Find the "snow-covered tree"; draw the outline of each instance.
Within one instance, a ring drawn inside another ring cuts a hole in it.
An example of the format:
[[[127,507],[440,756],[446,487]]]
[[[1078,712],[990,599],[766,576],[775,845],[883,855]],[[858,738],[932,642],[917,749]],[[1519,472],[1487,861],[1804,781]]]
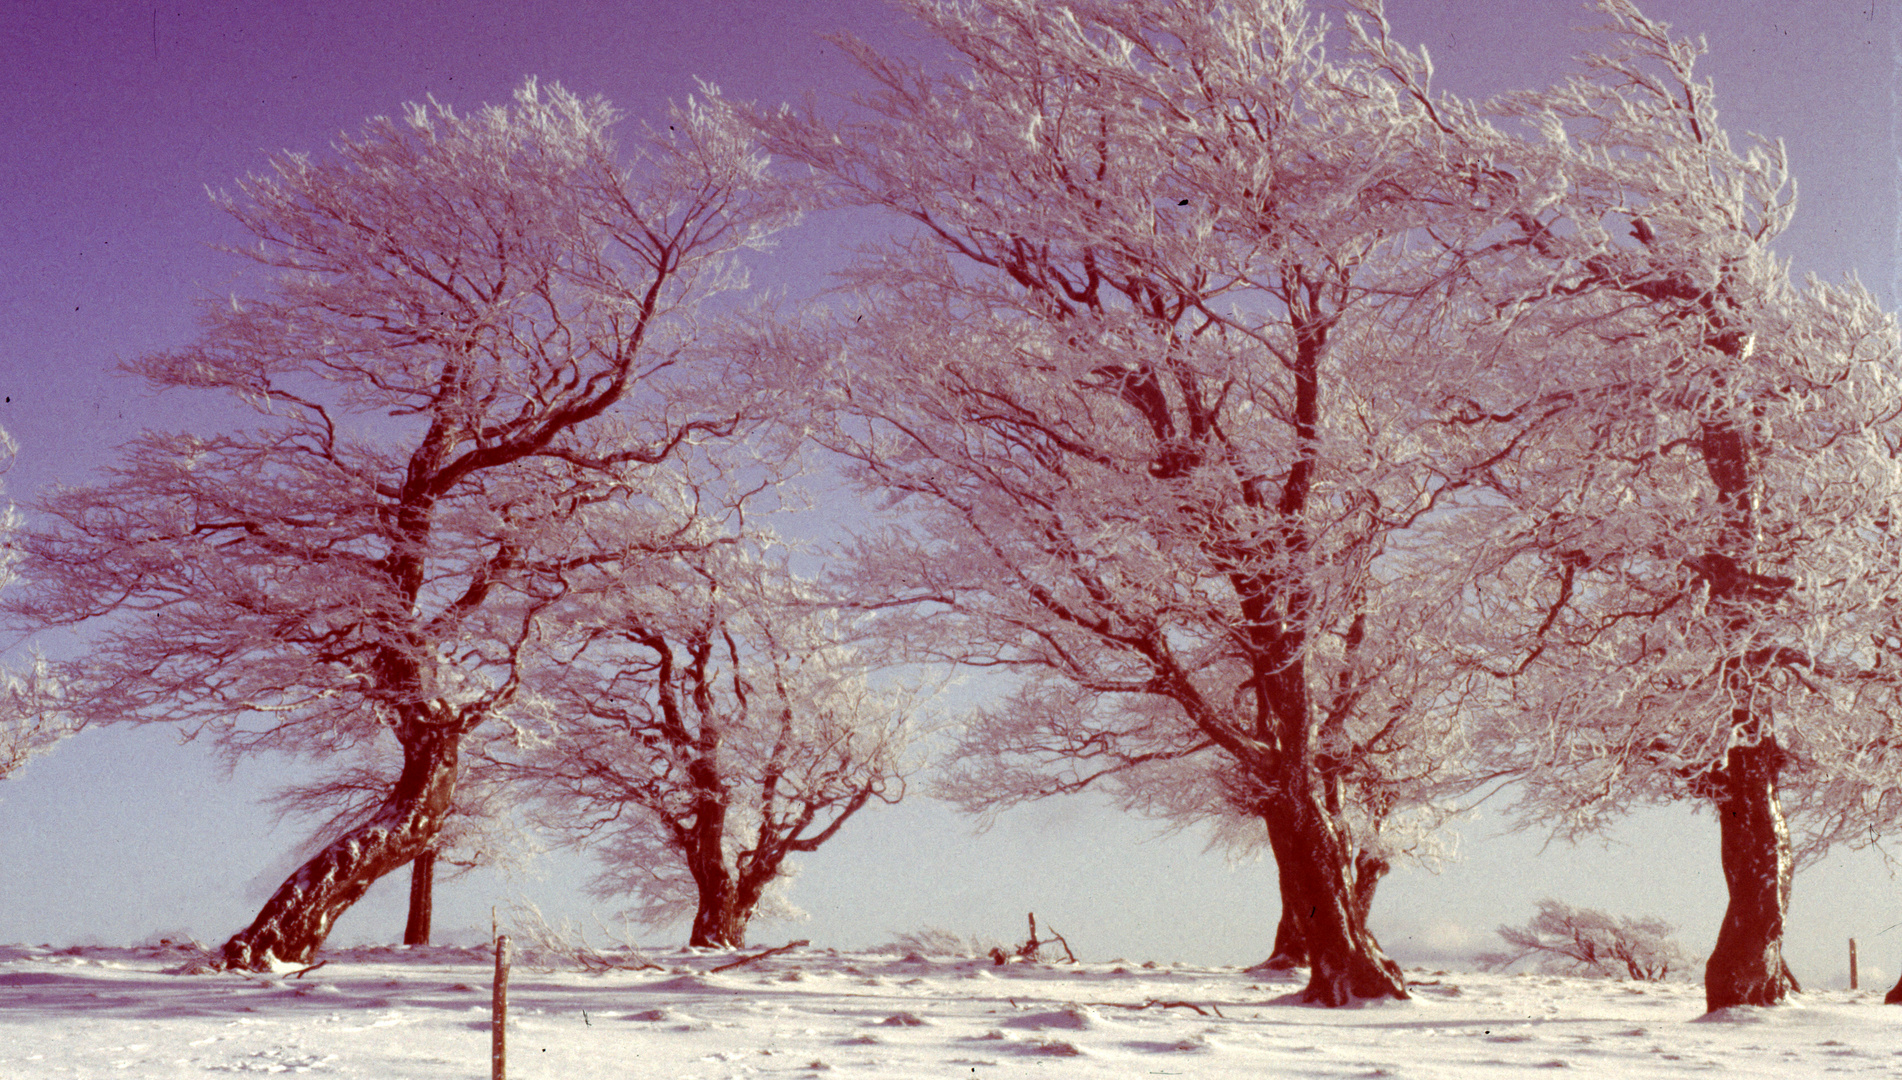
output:
[[[913,514],[860,544],[851,577],[916,660],[987,666],[1008,674],[1011,692],[970,727],[952,790],[974,808],[1121,781],[1132,804],[1255,818],[1275,855],[1292,950],[1311,964],[1310,1001],[1405,995],[1403,979],[1366,926],[1367,900],[1388,859],[1379,826],[1441,796],[1459,765],[1458,679],[1435,628],[1450,607],[1411,566],[1403,538],[1429,520],[1438,499],[1474,477],[1466,428],[1432,422],[1433,388],[1447,377],[1433,339],[1464,280],[1444,255],[1479,245],[1492,218],[1471,202],[1440,113],[1351,41],[1337,60],[1300,3],[1248,0],[1209,6],[1142,0],[915,2],[904,4],[954,55],[958,69],[942,76],[845,42],[881,88],[838,124],[792,112],[760,118],[773,152],[814,167],[838,203],[886,209],[905,233],[856,269],[857,307],[784,347],[837,358],[830,419],[816,431],[863,483]]]
[[[0,781],[5,779],[25,765],[30,758],[47,750],[74,731],[72,720],[59,706],[59,694],[44,660],[38,658],[24,673],[0,672]]]
[[[1898,648],[1902,646],[1902,392],[1896,324],[1857,283],[1796,285],[1769,247],[1794,207],[1780,145],[1735,149],[1718,123],[1712,86],[1693,70],[1701,45],[1678,39],[1623,0],[1605,0],[1614,42],[1583,74],[1552,90],[1502,98],[1501,117],[1526,122],[1531,138],[1473,144],[1470,199],[1499,213],[1501,224],[1471,264],[1487,295],[1472,337],[1487,362],[1452,407],[1452,421],[1510,447],[1491,474],[1487,493],[1455,514],[1486,540],[1461,549],[1480,571],[1468,607],[1475,662],[1496,680],[1484,740],[1497,760],[1526,778],[1526,813],[1568,831],[1593,827],[1639,800],[1707,799],[1719,822],[1729,905],[1705,973],[1708,1006],[1775,1003],[1794,987],[1780,949],[1795,848],[1782,805],[1790,797],[1809,848],[1880,834],[1897,820]]]
[[[568,551],[568,595],[539,647],[547,658],[530,683],[534,707],[518,711],[516,750],[500,756],[501,768],[540,805],[539,820],[552,831],[589,846],[603,867],[591,888],[604,899],[632,898],[631,917],[657,927],[691,915],[691,946],[742,946],[752,917],[789,914],[774,890],[791,872],[790,855],[815,851],[867,804],[901,799],[917,717],[911,695],[875,687],[843,628],[754,531],[725,533],[701,515],[705,499],[662,542],[607,548],[602,540],[650,531],[586,520]]]
[[[537,532],[633,470],[746,422],[754,377],[697,346],[703,301],[742,282],[732,256],[790,221],[795,209],[719,99],[693,101],[621,146],[610,106],[529,81],[511,104],[464,115],[436,103],[372,121],[325,157],[283,153],[221,203],[251,236],[243,295],[206,306],[197,343],[130,363],[157,390],[212,392],[251,423],[136,437],[104,481],[47,494],[22,541],[25,585],[4,599],[8,626],[80,628],[88,647],[50,665],[71,714],[86,722],[170,723],[212,738],[230,756],[276,751],[325,757],[384,736],[401,746],[403,763],[374,809],[296,869],[221,955],[234,969],[308,960],[341,913],[377,879],[431,847],[451,813],[464,742],[514,701],[539,614],[560,591],[523,557]]]
[[[73,719],[60,707],[58,689],[44,660],[36,657],[24,672],[0,672],[0,781],[22,768],[31,757],[44,752],[73,731]],[[14,537],[23,524],[20,513],[10,504],[0,506],[0,590],[15,580],[18,555]],[[0,429],[0,476],[9,469],[17,454],[17,445],[7,432]]]
[[[1540,900],[1537,914],[1522,927],[1501,924],[1497,932],[1507,947],[1506,952],[1483,954],[1477,958],[1483,970],[1502,970],[1527,959],[1538,958],[1546,971],[1607,976],[1621,976],[1640,981],[1661,981],[1687,966],[1688,956],[1672,936],[1675,928],[1661,919],[1616,916],[1594,909],[1577,909],[1555,899]]]

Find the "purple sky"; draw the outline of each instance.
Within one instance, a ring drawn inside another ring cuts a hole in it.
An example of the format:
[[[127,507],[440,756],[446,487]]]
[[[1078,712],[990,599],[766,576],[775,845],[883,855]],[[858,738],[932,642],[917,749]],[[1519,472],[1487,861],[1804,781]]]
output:
[[[189,400],[154,400],[111,373],[118,360],[183,343],[192,332],[194,300],[220,292],[233,265],[206,246],[235,236],[203,194],[259,167],[273,149],[319,150],[366,118],[428,95],[465,109],[505,98],[529,74],[609,99],[638,119],[708,78],[734,97],[771,101],[849,90],[856,74],[819,32],[847,28],[887,49],[906,48],[909,30],[877,0],[718,0],[695,3],[242,2],[128,3],[45,0],[0,9],[0,422],[23,446],[8,493],[25,504],[45,482],[81,480],[139,427],[189,425]],[[1154,828],[1075,801],[1014,813],[982,837],[944,809],[922,801],[858,820],[807,864],[792,897],[815,916],[796,932],[823,945],[866,945],[929,924],[1010,938],[1032,908],[1090,956],[1248,962],[1267,954],[1276,906],[1267,866],[1227,867],[1192,835],[1146,842]],[[89,732],[0,786],[0,941],[129,941],[180,928],[217,941],[243,924],[284,871],[296,828],[271,829],[253,801],[277,765],[247,766],[229,783],[198,747],[174,747],[167,732]],[[1891,5],[1864,0],[1788,5],[1757,0],[1653,0],[1646,12],[1709,40],[1721,111],[1735,138],[1752,131],[1786,139],[1803,196],[1795,227],[1780,247],[1800,272],[1857,273],[1890,306],[1897,301],[1895,74]],[[1438,876],[1407,870],[1383,886],[1375,930],[1403,960],[1527,916],[1540,896],[1672,919],[1695,952],[1707,949],[1723,904],[1712,823],[1676,810],[1643,816],[1609,849],[1539,849],[1537,837],[1496,838],[1487,820],[1468,827],[1464,863]],[[1391,0],[1398,37],[1430,47],[1442,89],[1477,95],[1550,81],[1585,38],[1568,31],[1599,20],[1570,0]],[[1862,936],[1865,975],[1901,960],[1895,885],[1875,859],[1839,859],[1798,878],[1791,953],[1799,975],[1825,984],[1838,979],[1842,936]],[[442,886],[438,926],[451,933],[485,925],[488,906],[527,893],[553,912],[587,912],[573,897],[578,868],[567,862],[536,881],[478,877]],[[338,927],[339,942],[400,936],[400,889],[388,882]],[[822,275],[834,230],[790,239],[777,267],[786,278]]]

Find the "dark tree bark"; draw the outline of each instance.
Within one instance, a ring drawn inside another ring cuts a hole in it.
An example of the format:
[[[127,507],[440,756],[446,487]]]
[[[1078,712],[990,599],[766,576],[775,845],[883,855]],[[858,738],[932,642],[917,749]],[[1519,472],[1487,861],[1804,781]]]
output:
[[[1296,917],[1296,908],[1287,891],[1283,889],[1281,910],[1271,955],[1263,961],[1250,967],[1250,971],[1285,971],[1309,965],[1309,951],[1302,923]],[[1353,897],[1355,911],[1362,924],[1366,923],[1378,885],[1390,870],[1390,862],[1363,851],[1356,855]]]
[[[1363,850],[1356,855],[1353,899],[1356,913],[1363,924],[1367,922],[1378,885],[1392,868],[1390,862]]]
[[[1296,908],[1294,916],[1299,932],[1307,941],[1310,978],[1301,998],[1304,1002],[1333,1006],[1345,1005],[1356,999],[1408,998],[1400,966],[1386,956],[1369,928],[1357,897],[1373,895],[1371,885],[1364,892],[1356,886],[1356,862],[1338,829],[1317,800],[1272,796],[1282,828],[1270,830],[1271,844]]]
[[[697,867],[694,873],[698,894],[697,907],[690,934],[689,946],[716,948],[737,948],[745,946],[747,928],[752,912],[751,907],[742,905],[732,875],[722,866],[714,865],[703,870]]]
[[[1286,890],[1282,889],[1281,915],[1278,920],[1273,948],[1270,956],[1248,970],[1287,971],[1308,965],[1308,948],[1299,922],[1295,917],[1295,909]]]
[[[704,879],[697,878],[698,903],[689,944],[697,947],[740,948],[745,946],[750,921],[756,911],[765,887],[777,874],[778,861],[774,861],[771,872],[760,878],[748,873],[736,873],[721,866]]]
[[[1791,842],[1776,787],[1784,756],[1762,707],[1753,701],[1762,661],[1748,655],[1731,659],[1724,672],[1732,702],[1731,729],[1744,741],[1728,750],[1724,764],[1709,775],[1709,792],[1717,811],[1728,905],[1705,975],[1707,1006],[1711,1011],[1739,1005],[1769,1005],[1781,1001],[1796,987],[1781,953],[1793,861]],[[1754,548],[1755,463],[1749,438],[1735,423],[1715,422],[1703,426],[1702,453],[1725,519],[1721,550],[1705,554],[1694,568],[1708,581],[1713,610],[1730,609],[1725,628],[1737,639],[1748,634],[1756,607],[1777,602],[1791,583],[1759,574],[1740,555]],[[1719,334],[1715,325],[1707,343],[1735,357],[1741,348],[1735,334]]]
[[[433,884],[436,853],[429,849],[413,859],[408,914],[404,935],[404,945],[427,945],[430,939],[433,910]]]
[[[1796,986],[1783,959],[1781,948],[1790,890],[1792,862],[1790,840],[1776,788],[1782,751],[1768,739],[1757,745],[1730,749],[1726,767],[1711,777],[1720,826],[1723,865],[1729,900],[1715,948],[1707,963],[1705,975],[1707,1006],[1711,1011],[1739,1005],[1771,1005],[1784,999]]]
[[[308,965],[340,915],[364,895],[375,880],[413,860],[433,843],[449,810],[458,771],[460,732],[418,723],[404,737],[405,764],[390,793],[369,820],[338,837],[295,871],[271,896],[251,925],[228,940],[222,949],[222,966],[238,970],[268,970],[274,961]]]

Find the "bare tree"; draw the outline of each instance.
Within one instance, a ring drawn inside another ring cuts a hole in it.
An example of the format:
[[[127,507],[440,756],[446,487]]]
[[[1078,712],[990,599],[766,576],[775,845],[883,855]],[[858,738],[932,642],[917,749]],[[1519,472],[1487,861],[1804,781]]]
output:
[[[1481,572],[1468,625],[1477,663],[1496,678],[1497,707],[1483,726],[1485,745],[1527,777],[1527,813],[1576,832],[1643,800],[1705,799],[1718,818],[1729,905],[1704,977],[1709,1008],[1775,1003],[1795,986],[1780,953],[1795,849],[1782,804],[1792,795],[1811,849],[1892,828],[1897,811],[1895,650],[1901,645],[1902,549],[1895,525],[1902,502],[1902,392],[1896,324],[1858,284],[1795,286],[1769,246],[1794,209],[1780,145],[1735,150],[1717,121],[1712,87],[1693,68],[1701,49],[1621,0],[1605,0],[1614,45],[1581,75],[1550,91],[1502,98],[1497,111],[1534,131],[1507,165],[1482,141],[1471,146],[1471,200],[1492,207],[1502,221],[1474,274],[1490,298],[1476,312],[1474,341],[1492,361],[1491,374],[1453,402],[1450,420],[1512,446],[1462,517],[1490,539],[1461,550]]]
[[[543,824],[591,847],[603,867],[592,888],[602,898],[634,897],[631,916],[659,926],[691,913],[691,946],[740,946],[755,915],[787,913],[773,893],[792,868],[788,857],[817,850],[869,803],[897,803],[903,794],[916,707],[907,694],[879,690],[869,683],[866,663],[846,646],[846,633],[778,559],[765,555],[759,534],[710,534],[699,524],[669,532],[671,551],[653,545],[570,559],[568,599],[542,645],[551,662],[537,666],[532,709],[519,713],[518,750],[502,766],[540,805]],[[625,529],[611,526],[596,535],[621,535]]]
[[[773,151],[816,168],[839,203],[883,208],[907,224],[906,234],[854,271],[860,306],[796,347],[838,358],[833,423],[818,432],[864,484],[918,515],[860,543],[852,575],[918,658],[1005,671],[1013,691],[968,729],[952,791],[974,808],[1120,781],[1134,805],[1171,805],[1192,815],[1243,813],[1261,823],[1280,872],[1286,953],[1311,964],[1310,1001],[1405,995],[1404,981],[1366,926],[1367,903],[1388,861],[1377,823],[1442,796],[1459,772],[1458,673],[1435,643],[1449,602],[1417,574],[1403,538],[1471,475],[1462,429],[1426,422],[1441,371],[1433,338],[1462,279],[1441,255],[1486,234],[1434,110],[1362,55],[1323,56],[1323,32],[1296,3],[1245,2],[1201,7],[1159,2],[920,2],[905,5],[955,54],[959,69],[941,77],[845,41],[881,88],[859,104],[870,119],[833,123],[789,112],[761,119]],[[1175,764],[1208,779],[1187,796],[1143,794]]]
[[[792,220],[791,204],[763,178],[763,161],[718,100],[691,102],[622,149],[613,141],[611,107],[529,81],[512,103],[465,116],[433,103],[340,140],[329,160],[284,153],[221,203],[251,236],[249,294],[207,306],[198,343],[129,364],[159,390],[208,390],[255,414],[249,427],[139,436],[103,482],[48,494],[22,543],[28,586],[5,600],[6,621],[15,628],[74,627],[90,631],[87,650],[51,665],[71,713],[86,722],[167,723],[212,736],[229,756],[278,751],[323,757],[384,735],[402,747],[402,765],[373,811],[299,867],[222,952],[234,969],[308,960],[339,916],[379,877],[431,848],[452,810],[464,741],[514,701],[537,618],[558,590],[522,559],[536,532],[633,468],[667,458],[692,438],[734,431],[747,406],[705,401],[708,386],[744,391],[751,377],[695,351],[695,313],[708,297],[742,283],[730,257]]]

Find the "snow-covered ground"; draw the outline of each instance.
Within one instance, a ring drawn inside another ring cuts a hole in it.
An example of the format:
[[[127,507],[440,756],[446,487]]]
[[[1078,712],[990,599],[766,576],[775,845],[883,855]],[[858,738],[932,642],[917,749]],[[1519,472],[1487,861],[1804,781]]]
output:
[[[1618,1078],[1693,1075],[1778,1078],[1902,1072],[1902,1008],[1881,1005],[1881,990],[1810,992],[1790,1006],[1702,1015],[1701,989],[1690,983],[1640,984],[1583,978],[1411,971],[1415,1000],[1332,1010],[1289,1004],[1299,980],[1218,968],[1127,963],[1027,964],[801,949],[720,974],[710,970],[743,954],[678,951],[649,956],[663,969],[597,974],[516,964],[510,987],[509,1074],[513,1080],[774,1077],[922,1078],[1085,1077],[1532,1077],[1563,1067]],[[492,959],[486,950],[449,947],[340,950],[305,975],[189,974],[191,954],[168,947],[63,949],[0,946],[0,1077],[179,1077],[231,1073],[297,1073],[399,1080],[487,1076]]]

